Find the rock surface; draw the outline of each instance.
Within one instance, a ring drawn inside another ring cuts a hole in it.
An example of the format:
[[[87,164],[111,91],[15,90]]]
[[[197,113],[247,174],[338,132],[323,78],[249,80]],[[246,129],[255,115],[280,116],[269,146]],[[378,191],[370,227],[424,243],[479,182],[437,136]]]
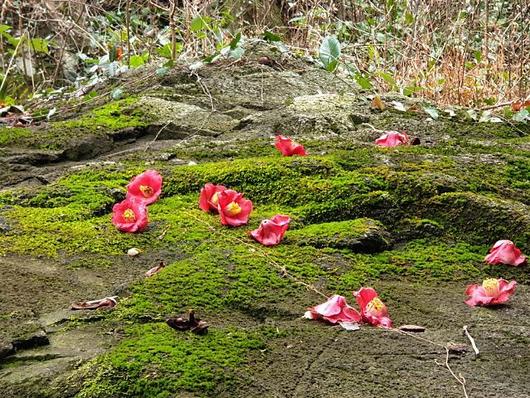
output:
[[[434,122],[423,112],[420,101],[389,95],[383,101],[401,100],[410,110],[401,113],[390,106],[383,112],[371,109],[369,97],[335,76],[295,58],[259,46],[247,51],[245,59],[236,64],[224,61],[192,71],[182,64],[163,77],[154,77],[153,70],[137,71],[145,77],[131,76],[127,99],[68,107],[61,120],[26,129],[0,129],[0,275],[0,387],[7,397],[101,397],[148,396],[282,397],[421,396],[453,398],[463,396],[462,387],[444,367],[446,343],[468,344],[461,327],[467,324],[482,352],[476,359],[471,350],[449,357],[454,372],[464,376],[469,396],[500,397],[528,397],[530,311],[527,267],[486,266],[482,259],[497,239],[513,239],[526,254],[530,254],[530,187],[529,126],[473,122],[458,110],[456,117],[442,115]],[[342,295],[353,305],[352,291],[372,285],[385,301],[395,325],[414,324],[427,327],[422,340],[401,333],[363,326],[354,333],[301,317],[307,308],[323,301],[313,290]],[[109,222],[113,204],[123,198],[128,180],[148,168],[157,168],[164,177],[162,199],[149,207],[150,229],[142,234],[120,234]],[[248,228],[224,228],[215,215],[203,213],[197,207],[198,191],[208,181],[240,190],[255,204]],[[490,276],[518,280],[518,291],[509,304],[495,309],[469,308],[463,303],[465,286]],[[263,248],[246,234],[276,213],[288,214],[293,220],[283,242],[277,247]],[[166,317],[184,315],[191,308],[210,325],[206,336],[173,331],[165,324]],[[422,144],[388,149],[373,145],[381,130],[405,130]],[[271,144],[276,133],[293,136],[311,155],[283,159]],[[119,294],[118,304],[113,310],[70,313],[71,302],[96,299]],[[13,343],[36,332],[50,343],[39,347]],[[144,272],[163,261],[167,265],[157,275],[144,279]],[[126,253],[133,246],[143,251],[132,259]],[[265,53],[274,61],[266,65],[258,61]]]

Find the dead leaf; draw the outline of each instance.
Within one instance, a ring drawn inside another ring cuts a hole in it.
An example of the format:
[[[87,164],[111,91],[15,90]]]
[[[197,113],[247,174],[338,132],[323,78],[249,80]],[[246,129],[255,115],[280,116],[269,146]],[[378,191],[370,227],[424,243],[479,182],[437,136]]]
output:
[[[209,325],[206,322],[196,318],[193,310],[189,310],[188,320],[182,317],[171,317],[166,320],[167,325],[176,330],[183,331],[187,331],[189,330],[193,333],[200,335],[207,334]]]
[[[23,106],[11,105],[0,108],[0,125],[6,125],[9,127],[27,127],[32,123],[32,119],[30,115],[25,112]]]
[[[530,99],[526,99],[528,100],[520,100],[512,102],[511,106],[512,110],[512,111],[517,112],[529,106],[530,106]]]
[[[106,297],[102,299],[82,302],[73,303],[70,308],[73,310],[87,310],[85,309],[93,310],[101,308],[114,308],[117,304],[117,295],[112,297]]]
[[[371,107],[378,110],[383,111],[386,109],[386,105],[385,104],[382,100],[380,96],[379,97],[378,95],[374,97],[371,103]]]
[[[468,345],[460,343],[449,343],[448,342],[447,347],[450,353],[458,354],[462,354],[468,351],[469,349]]]
[[[426,329],[425,327],[416,325],[403,325],[399,327],[399,330],[416,333],[424,332]]]

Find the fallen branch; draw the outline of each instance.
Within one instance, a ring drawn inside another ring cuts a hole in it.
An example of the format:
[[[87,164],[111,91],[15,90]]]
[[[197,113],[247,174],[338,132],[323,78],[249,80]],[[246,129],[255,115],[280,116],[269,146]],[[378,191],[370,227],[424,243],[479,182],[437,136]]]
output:
[[[466,325],[463,326],[463,331],[465,335],[469,340],[475,353],[475,356],[478,357],[480,353],[480,352],[473,337],[470,334],[468,330],[468,326]]]

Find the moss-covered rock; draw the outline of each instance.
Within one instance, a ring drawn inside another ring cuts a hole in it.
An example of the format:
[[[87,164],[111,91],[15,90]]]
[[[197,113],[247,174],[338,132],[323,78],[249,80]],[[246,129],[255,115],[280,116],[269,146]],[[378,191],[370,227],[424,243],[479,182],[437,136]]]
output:
[[[382,224],[374,220],[364,218],[347,221],[313,224],[298,230],[293,231],[288,234],[288,242],[293,242],[300,245],[310,245],[318,248],[331,247],[341,249],[347,249],[357,252],[370,253],[380,251],[389,247],[390,241],[390,236]]]
[[[445,359],[445,350],[425,342],[462,341],[461,325],[468,324],[481,339],[482,361],[464,355],[451,364],[467,378],[469,390],[480,396],[485,387],[506,396],[524,396],[524,386],[506,386],[504,369],[510,369],[510,378],[524,382],[528,374],[524,359],[513,361],[527,346],[529,272],[523,267],[487,266],[483,260],[490,245],[498,239],[513,239],[527,254],[530,250],[528,129],[444,117],[432,122],[423,111],[373,111],[364,93],[352,92],[331,74],[284,55],[274,53],[271,66],[250,55],[237,65],[219,62],[191,73],[185,64],[150,82],[130,98],[86,108],[76,116],[49,123],[45,129],[0,129],[2,185],[16,184],[0,192],[0,270],[5,280],[0,299],[0,318],[5,356],[12,353],[9,344],[24,324],[46,328],[51,345],[4,361],[0,370],[0,388],[13,396],[77,397],[168,396],[340,396],[346,391],[360,391],[368,396],[460,396],[460,384],[450,383],[444,367],[426,367],[424,363]],[[429,327],[421,343],[406,335],[363,327],[354,337],[323,323],[300,319],[306,308],[322,302],[322,295],[342,294],[353,304],[352,292],[367,284],[377,288],[396,325],[409,322]],[[157,168],[165,178],[160,201],[149,206],[150,228],[141,234],[122,234],[111,225],[112,205],[124,198],[127,181],[147,168]],[[203,213],[197,205],[199,189],[208,181],[242,191],[255,205],[248,226],[237,228],[222,227],[218,215]],[[468,308],[463,304],[465,285],[488,277],[516,278],[520,287],[511,305],[493,310]],[[265,248],[247,236],[261,221],[281,212],[293,219],[281,245]],[[173,330],[164,323],[166,317],[186,313],[192,307],[211,327],[206,337]],[[373,129],[400,129],[420,138],[421,145],[379,149],[371,143],[381,133]],[[119,295],[118,306],[110,311],[73,315],[66,310],[71,302]],[[309,157],[283,157],[274,149],[272,137],[277,132],[292,134],[308,149]],[[64,349],[64,342],[77,339],[83,340],[78,354]],[[158,274],[144,279],[144,272],[161,261],[166,265]],[[106,156],[87,163],[62,162],[68,159],[92,158],[99,153]],[[133,246],[143,251],[134,259],[125,254]],[[498,347],[511,354],[504,358]]]

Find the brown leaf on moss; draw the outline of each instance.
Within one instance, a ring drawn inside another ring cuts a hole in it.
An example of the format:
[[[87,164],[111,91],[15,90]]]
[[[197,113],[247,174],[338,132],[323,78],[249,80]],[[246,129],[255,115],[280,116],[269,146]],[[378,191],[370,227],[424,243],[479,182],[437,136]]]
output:
[[[181,317],[171,317],[166,320],[166,323],[172,328],[176,330],[183,331],[190,331],[196,334],[202,335],[208,333],[208,324],[200,319],[195,317],[195,314],[193,310],[190,310],[188,319]]]

